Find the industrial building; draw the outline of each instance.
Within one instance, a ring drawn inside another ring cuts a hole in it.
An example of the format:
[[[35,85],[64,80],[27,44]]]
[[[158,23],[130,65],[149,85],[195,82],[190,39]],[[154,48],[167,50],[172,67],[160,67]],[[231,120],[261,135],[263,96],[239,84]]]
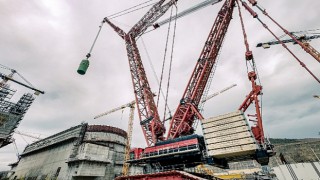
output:
[[[80,125],[72,127],[66,130],[31,144],[26,147],[21,155],[20,161],[16,167],[13,175],[11,175],[10,179],[28,178],[33,179],[59,179],[57,180],[84,179],[96,180],[103,179],[113,179],[121,173],[123,162],[125,145],[127,136],[126,132],[118,128],[101,125],[89,125],[85,123]]]

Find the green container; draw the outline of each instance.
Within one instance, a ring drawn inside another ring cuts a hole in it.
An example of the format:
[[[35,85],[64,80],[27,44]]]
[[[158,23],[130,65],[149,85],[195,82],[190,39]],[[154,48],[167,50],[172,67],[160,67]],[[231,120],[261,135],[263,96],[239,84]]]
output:
[[[84,75],[86,72],[89,66],[89,60],[87,59],[83,59],[85,60],[82,60],[77,71],[80,75]]]

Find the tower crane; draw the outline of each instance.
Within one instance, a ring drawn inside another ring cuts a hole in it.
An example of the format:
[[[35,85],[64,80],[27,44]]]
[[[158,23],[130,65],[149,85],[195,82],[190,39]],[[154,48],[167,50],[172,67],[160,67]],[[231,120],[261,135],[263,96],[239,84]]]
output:
[[[35,91],[35,94],[38,95],[39,93],[44,94],[45,92],[38,89],[34,88],[32,84],[23,77],[20,73],[15,70],[0,64],[0,67],[6,69],[10,70],[12,72],[8,75],[6,75],[2,73],[0,73],[0,78],[4,79],[0,82],[0,88],[1,90],[4,86],[9,80],[25,87]],[[18,74],[21,78],[29,84],[29,85],[26,84],[21,82],[14,79],[13,80],[13,76],[14,74]]]
[[[130,159],[130,152],[132,136],[133,123],[135,106],[136,101],[131,101],[131,102],[121,106],[113,109],[101,114],[94,117],[94,119],[100,118],[101,117],[112,113],[117,111],[122,110],[129,107],[130,109],[129,119],[128,124],[127,135],[127,139],[125,149],[125,155],[124,162],[122,170],[122,174],[124,175],[128,175],[129,167],[129,163],[126,162]]]
[[[214,97],[219,95],[220,94],[225,92],[226,91],[227,91],[232,88],[238,85],[236,84],[232,84],[232,85],[227,87],[223,89],[218,92],[208,95],[205,99],[201,100],[201,103],[204,103]]]
[[[270,48],[271,45],[275,45],[283,43],[289,43],[298,44],[297,40],[298,41],[306,48],[303,49],[309,53],[319,62],[320,62],[320,53],[307,42],[309,42],[314,39],[320,38],[320,33],[311,33],[313,34],[306,33],[309,31],[304,31],[300,32],[290,32],[290,34],[296,39],[291,38],[282,40],[281,41],[275,40],[277,41],[271,41],[257,44],[256,47],[262,47],[265,49]],[[285,34],[280,37],[282,37],[287,34]],[[305,33],[302,32],[307,32]]]

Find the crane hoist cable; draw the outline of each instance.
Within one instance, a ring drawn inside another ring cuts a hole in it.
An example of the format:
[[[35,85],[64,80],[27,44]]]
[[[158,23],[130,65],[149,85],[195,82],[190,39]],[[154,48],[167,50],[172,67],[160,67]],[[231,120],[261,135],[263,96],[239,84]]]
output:
[[[165,104],[167,104],[168,100],[169,89],[170,85],[171,72],[172,66],[173,57],[174,47],[176,32],[176,25],[177,19],[176,17],[175,20],[174,24],[173,37],[171,51],[170,61],[169,68],[167,84],[167,89],[166,93]],[[166,118],[165,119],[166,111],[166,105],[164,111],[163,122],[164,122]],[[178,9],[176,5],[175,4],[176,10],[176,12],[175,17],[177,16]],[[169,113],[171,116],[171,112],[169,108]]]
[[[155,1],[153,0],[149,0],[147,1],[146,1],[137,5],[131,7],[126,9],[113,14],[106,16],[110,19],[114,19],[114,18],[122,16],[138,10],[140,10],[147,7],[156,4],[154,3],[153,3],[143,6],[142,5],[146,4],[152,1]],[[143,7],[138,7],[141,6]],[[134,9],[135,8],[137,9]],[[133,9],[135,10],[132,10]]]
[[[104,21],[102,21],[100,27],[99,25],[99,29],[96,36],[90,49],[88,54],[86,56],[87,58],[91,57],[91,53],[96,43],[98,37],[99,37],[101,30],[103,26]]]
[[[92,45],[91,46],[89,51],[86,56],[86,59],[83,59],[81,62],[77,71],[80,75],[84,75],[86,72],[88,68],[90,63],[89,64],[89,59],[91,56],[92,51],[100,34],[103,24],[104,22],[105,24],[105,20],[104,19],[101,23],[100,27],[99,25],[99,31],[98,29],[97,35],[96,35]]]
[[[167,50],[168,46],[169,38],[171,26],[171,22],[170,21],[167,32],[166,41],[164,53],[164,57],[163,58],[161,71],[160,80],[160,84],[159,86],[157,95],[158,95],[156,103],[156,106],[159,107],[159,100],[160,90],[162,89],[162,85],[164,70],[166,59]],[[172,17],[173,7],[171,7],[170,16],[171,19]]]
[[[141,36],[141,41],[144,49],[146,53],[148,61],[153,72],[154,77],[156,80],[158,86],[160,86],[160,84],[159,79],[157,75],[154,67],[150,57],[149,53],[147,49],[144,41],[142,37]],[[165,101],[165,96],[163,91],[161,88],[161,94],[164,101]],[[168,104],[165,104],[169,110],[170,113],[171,111],[169,107]]]

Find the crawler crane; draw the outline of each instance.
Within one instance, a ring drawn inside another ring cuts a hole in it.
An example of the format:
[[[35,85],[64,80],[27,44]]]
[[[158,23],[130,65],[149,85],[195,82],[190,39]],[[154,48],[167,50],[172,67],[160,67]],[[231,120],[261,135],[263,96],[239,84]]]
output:
[[[265,140],[262,121],[261,109],[258,98],[262,93],[262,86],[257,82],[258,76],[257,69],[255,65],[252,51],[249,48],[240,9],[240,5],[262,24],[271,34],[275,35],[250,7],[244,0],[225,0],[215,20],[189,80],[175,112],[170,121],[170,126],[165,138],[165,127],[159,116],[141,59],[136,41],[146,30],[150,26],[173,5],[176,5],[176,1],[172,0],[164,4],[165,0],[160,0],[143,16],[141,20],[137,23],[126,33],[111,22],[109,18],[104,18],[103,23],[108,23],[126,43],[127,52],[131,76],[141,125],[148,147],[144,149],[140,148],[134,149],[131,153],[129,163],[144,163],[148,164],[153,168],[161,168],[161,170],[178,169],[194,166],[204,163],[213,164],[222,167],[227,167],[227,159],[207,155],[206,150],[206,145],[204,137],[194,134],[194,125],[196,121],[204,119],[200,111],[200,105],[205,95],[206,90],[210,85],[210,78],[212,71],[216,64],[218,55],[230,23],[235,5],[238,3],[239,11],[246,49],[245,56],[246,63],[251,65],[251,70],[248,69],[248,78],[251,84],[252,89],[238,109],[239,111],[244,112],[248,109],[251,104],[254,104],[256,113],[252,116],[256,118],[255,123],[251,128],[257,147],[256,155],[242,158],[255,158],[260,164],[265,165],[269,163],[269,157],[274,155],[273,147],[269,142]],[[88,67],[90,52],[77,71],[81,74],[84,74]],[[320,80],[309,70],[307,66],[282,44],[305,69],[320,83]],[[248,0],[251,4],[259,9],[267,16],[273,20],[257,3],[255,0]],[[284,28],[280,27],[286,32]]]

